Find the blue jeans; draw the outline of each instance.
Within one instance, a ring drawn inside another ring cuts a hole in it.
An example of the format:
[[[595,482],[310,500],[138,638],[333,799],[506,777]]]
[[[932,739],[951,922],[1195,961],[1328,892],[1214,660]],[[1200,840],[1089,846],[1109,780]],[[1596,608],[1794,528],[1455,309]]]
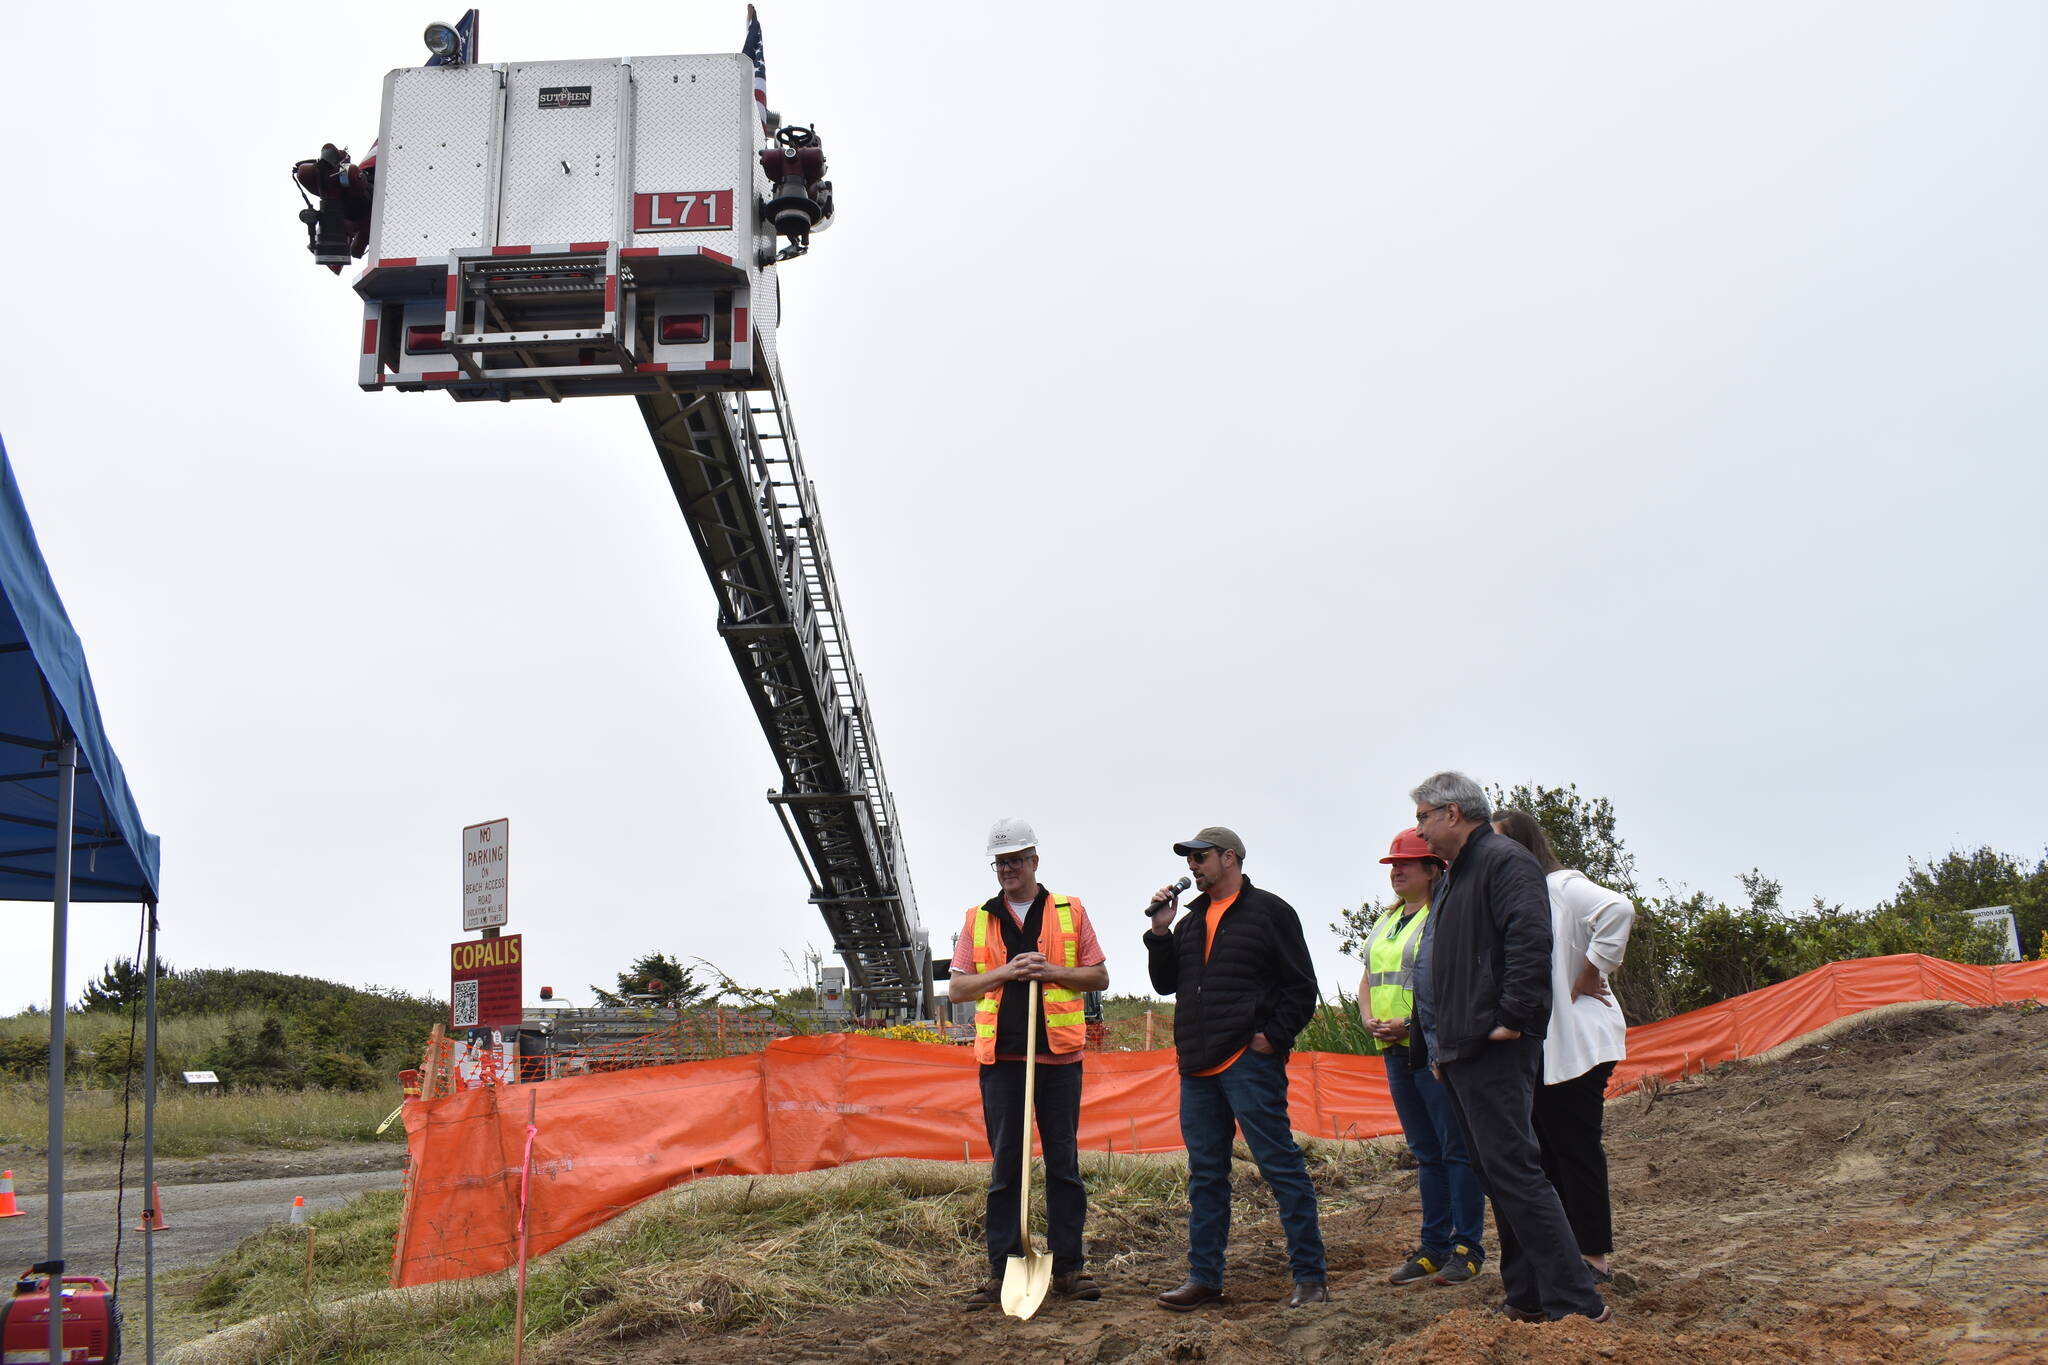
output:
[[[1477,1259],[1482,1253],[1484,1198],[1473,1170],[1446,1091],[1427,1066],[1411,1068],[1405,1046],[1384,1053],[1389,1089],[1409,1147],[1418,1164],[1418,1183],[1422,1209],[1420,1250],[1440,1266],[1448,1260],[1455,1244],[1463,1244]]]
[[[1181,1076],[1181,1125],[1189,1166],[1189,1276],[1196,1283],[1222,1289],[1230,1218],[1230,1160],[1235,1130],[1241,1130],[1263,1176],[1276,1198],[1295,1282],[1327,1279],[1315,1194],[1301,1151],[1292,1139],[1287,1110],[1287,1076],[1284,1058],[1247,1049],[1226,1071],[1212,1077]]]

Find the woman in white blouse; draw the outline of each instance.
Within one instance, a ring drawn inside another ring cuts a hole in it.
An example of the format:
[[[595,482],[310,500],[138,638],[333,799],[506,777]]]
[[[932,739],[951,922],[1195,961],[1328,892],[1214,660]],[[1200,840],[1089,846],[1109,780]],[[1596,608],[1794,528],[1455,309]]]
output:
[[[1626,1053],[1626,1024],[1607,980],[1622,963],[1635,913],[1630,900],[1561,865],[1539,823],[1525,811],[1503,810],[1495,814],[1493,830],[1529,848],[1546,874],[1553,919],[1552,1008],[1544,1043],[1544,1083],[1536,1089],[1532,1116],[1544,1170],[1558,1193],[1582,1254],[1598,1283],[1611,1280],[1612,1225],[1607,1166],[1602,1137],[1605,1089],[1616,1064]]]

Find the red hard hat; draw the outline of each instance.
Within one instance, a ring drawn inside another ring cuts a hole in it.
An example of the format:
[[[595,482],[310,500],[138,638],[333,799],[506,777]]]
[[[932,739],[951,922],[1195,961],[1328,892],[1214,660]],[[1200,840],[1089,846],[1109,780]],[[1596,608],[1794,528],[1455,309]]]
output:
[[[1445,861],[1433,853],[1424,839],[1414,828],[1405,829],[1395,836],[1388,856],[1379,860],[1383,865],[1399,860],[1425,859],[1437,862],[1441,867]]]

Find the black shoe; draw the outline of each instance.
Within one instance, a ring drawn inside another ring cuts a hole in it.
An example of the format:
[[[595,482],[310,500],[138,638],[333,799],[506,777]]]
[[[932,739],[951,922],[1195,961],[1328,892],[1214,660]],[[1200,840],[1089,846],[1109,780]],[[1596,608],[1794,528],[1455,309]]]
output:
[[[1296,1281],[1287,1301],[1288,1308],[1300,1308],[1311,1303],[1328,1303],[1330,1298],[1325,1281],[1319,1280]]]
[[[1512,1321],[1528,1323],[1548,1322],[1547,1316],[1542,1312],[1520,1308],[1510,1303],[1503,1302],[1492,1306],[1489,1310],[1492,1314],[1504,1317]]]
[[[1427,1279],[1442,1267],[1437,1260],[1418,1248],[1404,1264],[1390,1275],[1388,1282],[1394,1285],[1405,1285]]]
[[[1477,1252],[1463,1243],[1454,1244],[1453,1253],[1433,1276],[1434,1283],[1446,1285],[1465,1283],[1477,1277],[1482,1260]]]
[[[1205,1285],[1190,1279],[1176,1289],[1158,1295],[1156,1300],[1160,1306],[1171,1311],[1184,1312],[1191,1311],[1207,1303],[1220,1301],[1225,1297],[1220,1287]]]

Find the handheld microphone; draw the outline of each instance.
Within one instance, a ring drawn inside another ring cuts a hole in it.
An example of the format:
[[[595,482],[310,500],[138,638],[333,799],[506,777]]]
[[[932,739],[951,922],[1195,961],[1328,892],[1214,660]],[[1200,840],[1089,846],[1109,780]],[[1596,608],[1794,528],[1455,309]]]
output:
[[[1149,903],[1144,913],[1148,918],[1159,910],[1162,905],[1170,906],[1175,904],[1180,893],[1184,892],[1191,884],[1191,880],[1184,875],[1170,886],[1168,899],[1163,902],[1155,901]]]

